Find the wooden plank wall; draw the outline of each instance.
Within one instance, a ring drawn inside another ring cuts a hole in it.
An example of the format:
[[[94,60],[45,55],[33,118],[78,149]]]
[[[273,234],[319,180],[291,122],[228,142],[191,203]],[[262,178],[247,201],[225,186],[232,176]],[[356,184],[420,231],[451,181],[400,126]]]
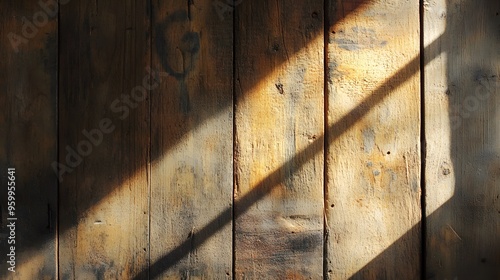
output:
[[[431,1],[424,6],[425,76],[425,121],[427,145],[426,183],[427,239],[427,279],[500,279],[500,274],[500,192],[500,156],[498,116],[500,78],[500,2],[484,0],[478,1],[449,1]]]
[[[38,3],[31,1],[1,2],[0,79],[0,201],[2,217],[0,232],[0,279],[463,279],[500,279],[500,214],[498,112],[500,3],[496,0],[442,0],[421,2],[398,0],[272,0],[106,1],[48,0]],[[16,167],[16,273],[8,272],[9,235],[7,194],[8,167]]]
[[[328,55],[328,123],[329,127],[327,156],[326,219],[327,237],[326,271],[328,279],[345,279],[351,277],[355,279],[417,279],[420,273],[420,230],[410,230],[421,220],[420,193],[420,148],[419,17],[417,2],[390,0],[371,3],[352,9],[353,1],[333,1],[329,4]],[[385,250],[397,240],[398,244],[390,250]],[[380,254],[384,254],[375,262],[369,263]],[[346,9],[352,10],[345,18]]]
[[[59,277],[63,279],[129,279],[148,266],[149,254],[149,132],[150,126],[149,97],[142,93],[143,78],[149,76],[146,66],[150,65],[150,9],[148,1],[86,1],[74,0],[60,7],[59,24],[60,28],[59,125],[59,162],[72,169],[61,175],[59,194]]]
[[[53,279],[57,275],[56,256],[57,180],[50,165],[57,160],[57,75],[58,33],[57,22],[54,17],[39,17],[33,18],[40,8],[34,1],[19,1],[11,2],[1,1],[0,6],[0,15],[2,19],[0,26],[0,55],[1,59],[0,66],[0,179],[1,187],[0,196],[1,200],[0,275],[0,279]],[[15,168],[15,179],[11,181],[7,173],[7,168]],[[9,205],[7,196],[9,190],[14,192],[14,200],[9,199]],[[14,188],[8,188],[8,182],[15,182],[9,185]],[[16,264],[8,264],[13,259]],[[12,267],[16,272],[7,270]],[[18,220],[6,220],[13,217]],[[15,260],[11,257],[14,252]]]
[[[150,277],[168,279],[227,279],[232,273],[232,222],[233,122],[232,91],[233,87],[232,18],[222,22],[212,8],[212,0],[198,1],[173,1],[153,2],[153,67],[169,74],[152,93],[151,120],[152,148],[151,195],[151,264]]]
[[[324,120],[323,26],[322,1],[261,1],[243,2],[237,12],[235,27],[236,36],[235,53],[236,73],[235,130],[235,279],[262,279],[266,278],[313,279],[320,278],[322,274],[323,236],[323,156],[321,149],[306,149],[311,146],[318,147],[319,139],[323,139]]]

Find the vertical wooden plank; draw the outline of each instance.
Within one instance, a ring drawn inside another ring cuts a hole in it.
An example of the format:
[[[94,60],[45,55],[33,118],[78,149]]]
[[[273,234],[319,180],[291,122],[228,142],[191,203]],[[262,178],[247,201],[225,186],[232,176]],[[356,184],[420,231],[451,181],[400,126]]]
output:
[[[243,1],[237,9],[235,28],[237,36],[235,46],[236,78],[235,205],[235,278],[243,279],[319,279],[323,272],[323,159],[322,144],[324,124],[323,65],[324,48],[323,29],[323,1],[259,1]]]
[[[420,199],[420,126],[419,41],[419,1],[387,0],[366,2],[360,5],[359,1],[341,0],[329,2],[328,7],[328,95],[328,122],[329,128],[326,170],[327,176],[326,213],[327,227],[326,272],[329,279],[420,279],[420,232],[418,225],[421,216]]]
[[[56,275],[56,247],[57,181],[50,164],[57,159],[56,150],[57,137],[56,133],[57,59],[57,19],[53,16],[49,16],[35,1],[1,1],[0,6],[0,15],[2,19],[0,26],[0,56],[3,60],[0,64],[0,196],[1,213],[0,248],[0,279],[54,279]],[[8,168],[15,168],[14,178],[8,178]],[[8,198],[10,188],[13,199]],[[7,220],[14,217],[18,220]],[[16,272],[8,271],[9,267]]]
[[[151,262],[150,277],[164,279],[221,279],[230,278],[232,265],[232,187],[233,183],[232,166],[233,119],[232,100],[232,48],[232,20],[230,16],[221,20],[214,9],[212,0],[184,1],[153,1],[153,66],[167,72],[168,76],[154,92],[152,100],[152,178],[151,201]]]
[[[62,279],[129,279],[148,266],[149,216],[148,183],[149,141],[149,94],[147,90],[149,73],[146,69],[150,62],[149,1],[87,1],[73,0],[61,6],[60,19],[60,143],[59,147],[60,193],[60,261],[59,274]]]
[[[427,249],[427,279],[500,279],[500,273],[500,194],[499,179],[500,155],[499,120],[500,89],[500,40],[498,34],[500,27],[500,2],[493,0],[468,1],[442,0],[426,2],[424,6],[425,72],[425,110],[427,149],[426,179]]]

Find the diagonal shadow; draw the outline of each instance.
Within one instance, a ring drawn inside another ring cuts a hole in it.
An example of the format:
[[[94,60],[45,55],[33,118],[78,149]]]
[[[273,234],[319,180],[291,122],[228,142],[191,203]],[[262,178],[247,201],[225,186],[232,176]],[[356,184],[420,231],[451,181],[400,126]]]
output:
[[[384,100],[393,90],[398,88],[408,79],[419,71],[420,67],[420,58],[416,57],[409,62],[380,86],[368,97],[362,102],[358,106],[329,127],[327,133],[329,136],[326,145],[330,144],[338,138],[359,120],[365,116],[373,107]],[[156,277],[174,265],[193,250],[199,247],[211,237],[234,219],[238,219],[238,216],[232,217],[232,208],[228,208],[200,230],[194,233],[194,238],[187,240],[171,251],[150,265],[150,270],[145,269],[133,279],[146,279],[148,276],[152,278]],[[315,154],[319,153],[324,149],[325,141],[325,136],[321,135],[305,149],[301,151],[294,156],[260,182],[248,193],[235,202],[235,207],[239,208],[237,212],[240,215],[244,214],[255,202],[263,198],[281,183],[286,166],[293,164],[298,170]],[[435,47],[438,43],[438,41],[431,43],[430,48]],[[432,60],[429,56],[429,61]]]
[[[195,233],[195,237],[182,244],[151,265],[151,278],[169,268],[195,248],[201,245],[225,225],[231,222],[233,218],[232,211],[229,207],[203,228]],[[326,133],[330,135],[329,139],[333,141],[346,131],[358,120],[364,116],[376,104],[382,101],[390,92],[382,86],[376,90],[354,110],[330,127]],[[243,213],[250,208],[253,203],[263,197],[273,189],[276,185],[280,183],[278,178],[282,177],[283,172],[282,167],[275,171],[253,188],[251,192],[237,201],[237,207],[242,210],[238,213]],[[119,177],[108,178],[108,172],[103,170],[94,175],[101,180],[100,184],[106,187],[90,199],[81,201],[74,216],[77,217],[98,203],[124,182],[127,178]],[[207,114],[188,125],[178,128],[173,134],[172,141],[162,146],[158,153],[153,155],[152,161],[160,158],[187,133],[213,116]],[[297,154],[282,166],[292,163],[299,168],[309,160],[310,155],[321,151],[324,147],[324,136],[316,139],[309,147]],[[384,85],[389,84],[399,86],[409,77],[418,71],[420,64],[419,59],[415,58],[387,81]],[[370,266],[374,265],[392,251],[400,247],[402,242],[398,241],[376,259],[359,272],[359,277],[363,277],[363,271],[368,271]],[[440,53],[437,52],[431,53],[426,51],[438,49],[441,45],[435,42],[425,49],[426,55],[425,65]],[[30,250],[50,240],[33,238],[33,240],[27,240],[25,250]],[[72,218],[61,224],[61,232],[78,225],[78,218]],[[80,109],[73,112],[67,112],[66,117],[77,119],[79,114],[83,113]],[[148,278],[147,270],[142,270],[136,277],[136,279]],[[421,225],[416,225],[407,234],[417,234]],[[136,172],[131,172],[130,176],[144,168],[143,164],[133,167]],[[232,106],[232,103],[226,100],[222,100],[221,107]],[[61,44],[66,44],[72,38],[63,36]],[[77,18],[71,19],[68,24],[78,26]],[[76,143],[78,135],[69,138]],[[72,50],[71,53],[78,54],[80,50]],[[131,134],[137,134],[136,130],[132,128]],[[61,143],[60,148],[64,148],[67,143]],[[32,178],[33,185],[39,178]],[[92,40],[80,34],[84,40]],[[91,27],[87,25],[84,30],[88,31]],[[66,60],[61,63],[70,63],[72,60]],[[88,121],[89,127],[96,125]],[[112,142],[121,141],[114,138]],[[455,158],[455,164],[460,163]],[[427,219],[433,219],[431,214]],[[80,128],[87,126],[80,124]],[[79,34],[78,29],[75,34]],[[462,177],[457,177],[458,181]],[[284,63],[283,59],[280,63]]]
[[[73,0],[60,8],[59,31],[59,98],[58,102],[59,118],[59,162],[64,162],[67,145],[74,148],[83,138],[81,130],[95,128],[101,119],[107,117],[112,119],[119,129],[103,141],[71,174],[67,174],[60,186],[60,202],[59,209],[52,204],[52,218],[59,217],[58,234],[62,236],[78,225],[89,210],[105,201],[107,197],[123,185],[129,178],[146,173],[148,161],[147,156],[139,147],[147,147],[150,143],[150,139],[144,136],[151,124],[144,124],[141,119],[147,110],[147,102],[131,112],[127,120],[121,121],[108,111],[103,113],[101,109],[108,109],[111,102],[142,82],[143,70],[149,63],[151,56],[158,55],[160,61],[172,59],[171,53],[146,54],[142,53],[149,44],[154,45],[155,38],[170,34],[159,34],[156,26],[151,30],[144,22],[165,16],[150,10],[151,5],[149,0],[136,1],[133,5],[123,5],[122,1],[96,2],[99,7],[93,7],[94,3]],[[226,109],[233,106],[232,99],[220,95],[217,112],[200,109],[202,113],[191,118],[189,122],[180,121],[183,125],[172,127],[171,136],[166,142],[159,143],[158,148],[151,152],[151,162],[161,159],[167,153],[189,133],[213,118]],[[28,238],[23,241],[22,253],[35,250],[53,241],[53,234],[37,234],[36,238]],[[134,42],[130,43],[131,32],[122,32],[115,27],[128,26],[131,17],[136,22],[137,34]],[[229,16],[226,21],[215,24],[221,28],[210,29],[203,35],[218,38],[218,30],[227,30],[224,26],[232,23]],[[368,1],[356,1],[344,8],[344,16],[370,2]],[[323,24],[311,24],[307,28],[313,39],[325,29]],[[46,174],[47,179],[34,176],[27,181],[27,185],[36,185],[41,181],[49,181],[53,174]],[[209,95],[199,94],[198,104],[213,103]],[[288,60],[285,55],[275,57],[275,65],[281,65]],[[264,77],[274,70],[271,68],[259,69],[259,76]],[[126,57],[126,48],[136,49],[136,56]],[[189,25],[178,28],[185,28],[186,32],[199,32]],[[217,219],[229,222],[226,211]],[[44,224],[40,231],[54,232],[54,225],[47,230]],[[300,51],[300,48],[286,50],[292,55]],[[20,259],[17,265],[21,266],[30,259]],[[244,201],[248,202],[258,197],[252,194]],[[186,78],[192,78],[198,69],[194,69]],[[173,42],[172,48],[181,46],[182,42]],[[176,86],[176,79],[170,79],[166,82]],[[172,102],[182,103],[178,97],[172,97]],[[255,79],[249,88],[257,84],[260,79]],[[139,36],[139,32],[143,32],[148,36],[144,38]],[[93,172],[90,181],[81,178],[89,178],[89,171]],[[89,108],[100,108],[95,110],[89,115]],[[272,184],[269,180],[261,184]],[[52,44],[46,48],[56,48]],[[51,166],[48,161],[44,166]],[[189,11],[189,5],[184,11]]]
[[[0,252],[0,278],[15,277],[23,278],[22,272],[13,273],[8,270],[11,251],[11,246],[15,246],[15,255],[17,261],[30,257],[30,251],[25,249],[23,245],[29,242],[31,250],[36,250],[39,257],[36,263],[44,267],[39,269],[49,275],[54,275],[57,270],[55,259],[56,253],[54,248],[57,200],[55,195],[57,191],[55,177],[50,173],[48,160],[56,158],[56,138],[57,132],[55,116],[56,108],[57,76],[57,23],[53,18],[29,34],[37,33],[36,37],[30,37],[29,43],[25,43],[22,31],[24,21],[20,19],[33,15],[35,4],[28,1],[0,2],[0,15],[3,19],[0,25],[0,55],[3,59],[0,65],[0,166],[1,171],[0,184],[5,187],[0,192]],[[16,168],[14,185],[11,189],[15,195],[14,200],[8,200],[7,183],[7,168]],[[15,240],[9,240],[8,215],[12,208],[7,206],[14,206],[16,231]],[[16,43],[8,38],[11,34],[20,39]],[[13,49],[17,47],[18,53]]]
[[[439,150],[440,141],[436,139],[448,135],[435,135],[437,127],[426,126],[427,147],[433,148],[426,151],[429,159],[425,165],[425,201],[432,200],[432,205],[423,205],[426,217],[407,232],[357,272],[349,279],[387,279],[387,273],[404,263],[407,257],[399,253],[401,248],[408,246],[408,240],[418,236],[421,230],[424,237],[423,248],[422,279],[500,279],[500,242],[499,238],[500,234],[498,172],[494,171],[499,167],[498,152],[498,126],[492,121],[498,118],[498,105],[499,76],[498,51],[500,47],[500,39],[497,35],[500,28],[500,2],[493,0],[467,1],[445,0],[446,11],[439,11],[440,6],[430,6],[424,13],[441,13],[441,17],[446,16],[446,27],[442,35],[421,53],[424,57],[424,66],[440,55],[446,56],[438,69],[445,72],[445,88],[440,88],[441,84],[433,84],[436,80],[431,77],[423,76],[429,88],[424,88],[425,102],[434,108],[425,107],[425,122],[434,125],[443,125],[442,129],[451,128],[448,150]],[[435,210],[436,201],[441,202],[439,195],[449,192],[454,194]],[[437,99],[436,95],[446,95],[446,104],[429,104]],[[468,108],[466,99],[477,102],[477,106]],[[449,107],[441,116],[438,105]],[[431,119],[440,117],[446,120],[442,123]],[[422,31],[425,36],[432,36],[425,33],[433,27],[428,27]],[[482,91],[478,99],[477,90]],[[384,266],[384,271],[376,269]],[[431,75],[436,73],[430,70]]]

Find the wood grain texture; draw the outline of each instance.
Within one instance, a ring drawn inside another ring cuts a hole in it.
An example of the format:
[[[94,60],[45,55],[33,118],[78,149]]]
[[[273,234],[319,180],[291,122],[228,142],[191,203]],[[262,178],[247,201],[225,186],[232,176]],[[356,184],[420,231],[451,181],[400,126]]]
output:
[[[500,36],[500,2],[492,0],[471,1],[441,0],[426,2],[424,6],[425,76],[425,120],[427,147],[426,181],[427,247],[427,279],[500,279],[500,274],[500,197],[500,164],[499,127],[498,123],[500,98]]]
[[[327,240],[325,262],[326,278],[332,279],[420,279],[420,232],[418,225],[421,216],[420,199],[420,127],[419,40],[419,7],[416,1],[383,0],[366,2],[362,5],[357,1],[330,1],[328,5],[328,46],[327,61],[328,123],[326,172],[327,176],[326,201]]]
[[[173,1],[153,2],[153,67],[165,71],[168,75],[154,92],[152,100],[152,160],[151,218],[151,268],[149,274],[150,278],[169,279],[230,279],[232,272],[232,249],[233,135],[232,84],[233,61],[232,17],[220,20],[211,0],[196,1]]]
[[[149,218],[149,93],[143,96],[139,87],[149,75],[145,68],[150,62],[149,1],[85,1],[73,0],[60,8],[60,128],[59,161],[71,169],[63,175],[60,185],[60,235],[59,274],[62,279],[129,279],[148,266]]]
[[[0,58],[0,186],[7,186],[7,168],[16,167],[16,274],[7,271],[7,188],[0,190],[0,279],[425,279],[500,279],[500,128],[498,124],[500,96],[500,2],[496,0],[432,0],[419,2],[402,0],[277,0],[225,1],[221,0],[155,1],[147,0],[105,1],[61,0],[57,8],[51,0],[0,2]],[[423,13],[423,30],[419,29],[419,7]],[[425,232],[421,230],[422,206],[425,214]],[[425,132],[423,148],[420,142],[421,124]],[[425,65],[422,90],[420,78],[421,65]],[[425,205],[421,206],[421,188],[425,189]],[[419,55],[419,39],[423,40],[424,51]],[[422,175],[421,154],[427,157]]]
[[[34,24],[33,17],[42,9],[33,1],[1,1],[0,6],[0,15],[2,19],[0,26],[0,54],[1,58],[0,69],[0,194],[1,216],[0,243],[0,279],[55,279],[57,272],[56,261],[57,181],[50,164],[57,158],[56,109],[57,85],[57,23],[54,17],[37,17]],[[10,235],[7,218],[10,217],[7,202],[7,168],[16,168],[15,191],[15,244],[8,242]],[[15,272],[8,271],[8,263],[11,246],[15,246],[16,261]]]
[[[324,124],[323,19],[323,1],[245,1],[237,7],[235,33],[236,92],[235,133],[235,278],[240,279],[318,279],[322,277],[323,235],[323,157],[322,144]]]

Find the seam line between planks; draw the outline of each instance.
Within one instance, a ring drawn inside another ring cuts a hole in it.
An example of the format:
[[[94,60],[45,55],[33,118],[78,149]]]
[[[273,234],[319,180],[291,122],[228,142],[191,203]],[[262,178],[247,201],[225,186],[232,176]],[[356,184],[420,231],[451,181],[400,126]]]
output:
[[[328,189],[327,173],[328,141],[329,137],[328,132],[328,112],[329,106],[328,99],[329,95],[328,84],[328,75],[329,71],[328,62],[328,51],[329,29],[330,20],[328,15],[329,9],[329,0],[323,0],[323,26],[324,24],[323,33],[323,61],[323,83],[324,119],[323,136],[324,134],[323,151],[323,279],[328,279],[328,264],[327,260],[328,254],[328,240],[327,211],[328,197],[327,199]]]
[[[425,174],[426,168],[426,158],[425,115],[425,65],[424,24],[424,10],[423,8],[424,0],[419,0],[419,46],[420,68],[420,120],[421,124],[420,131],[420,157],[421,163],[420,167],[421,179],[421,196],[420,200],[421,208],[421,257],[420,263],[421,275],[421,279],[426,279],[426,258],[427,252],[426,248],[427,238],[426,209],[426,178]]]
[[[148,242],[147,263],[146,261],[147,269],[147,278],[150,279],[151,257],[151,212],[152,178],[152,114],[152,91],[150,91],[148,100],[149,118],[149,145],[148,160],[148,168],[147,172],[148,176],[148,236]],[[153,30],[153,9],[152,0],[148,0],[147,4],[149,11],[149,66],[151,70],[149,73],[149,80],[152,81],[153,77],[153,46],[153,39],[152,41],[154,35]]]
[[[232,117],[232,160],[233,158],[232,167],[232,174],[233,178],[232,191],[232,198],[231,196],[232,204],[232,254],[231,273],[232,279],[236,279],[236,256],[235,233],[235,197],[236,175],[236,171],[235,167],[236,163],[236,103],[236,46],[235,42],[236,40],[236,14],[237,12],[235,8],[233,8],[232,19],[232,70],[233,74],[232,81],[232,110],[233,108]]]
[[[59,162],[60,152],[60,121],[59,98],[60,89],[59,91],[60,74],[59,76],[60,70],[60,22],[61,6],[59,2],[57,2],[57,12],[58,10],[56,21],[57,19],[57,41],[56,45],[57,49],[56,64],[56,105],[55,103],[56,112],[55,116],[56,120],[56,161]],[[60,270],[59,263],[60,265],[59,256],[60,258],[59,250],[60,250],[59,246],[60,224],[59,226],[60,221],[59,217],[60,213],[60,184],[58,175],[56,175],[56,212],[55,219],[56,217],[55,226],[55,265],[56,263],[55,271],[55,275],[56,279],[60,279]]]

